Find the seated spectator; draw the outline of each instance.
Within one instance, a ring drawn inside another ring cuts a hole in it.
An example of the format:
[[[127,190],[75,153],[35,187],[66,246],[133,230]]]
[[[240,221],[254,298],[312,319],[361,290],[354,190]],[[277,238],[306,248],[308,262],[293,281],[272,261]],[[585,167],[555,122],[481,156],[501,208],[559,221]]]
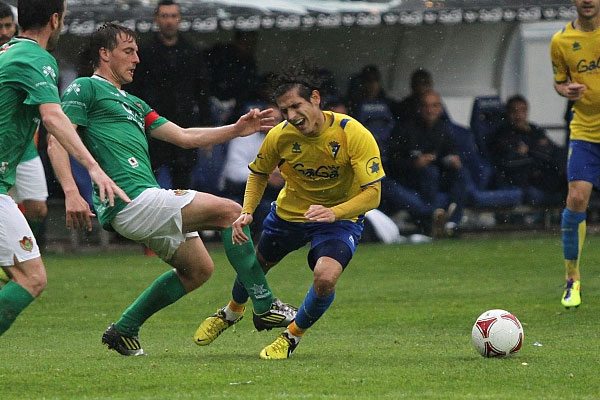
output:
[[[528,121],[528,103],[522,95],[515,95],[508,100],[506,106],[506,122],[492,135],[489,148],[491,158],[499,176],[500,185],[519,187],[525,189],[533,187],[547,194],[563,194],[566,188],[566,180],[564,166],[566,162],[566,155],[563,149],[553,143],[547,136],[544,130]]]
[[[249,172],[248,166],[255,158],[265,137],[266,132],[260,132],[246,137],[239,137],[230,141],[224,162],[221,183],[223,196],[239,202],[241,204],[243,201],[246,183]],[[284,183],[283,178],[276,169],[269,177],[268,184],[262,199],[254,213],[254,220],[250,227],[253,238],[257,239],[261,233],[263,220],[267,215],[270,210],[271,202],[276,199]],[[274,123],[277,124],[283,120],[280,112],[275,104],[267,104],[266,108],[273,108]]]
[[[419,114],[417,118],[398,123],[390,140],[389,159],[383,164],[388,177],[409,188],[415,189],[425,203],[434,209],[447,208],[448,220],[445,224],[443,234],[453,236],[457,231],[467,197],[465,172],[449,129],[448,122],[442,119],[443,109],[440,95],[433,90],[425,91],[420,100]],[[440,232],[434,232],[434,236],[439,236]]]
[[[399,121],[406,121],[412,119],[417,118],[419,114],[420,103],[420,99],[424,92],[431,90],[433,90],[433,79],[430,72],[423,68],[417,68],[411,75],[410,81],[411,93],[400,101],[394,110],[394,114]]]

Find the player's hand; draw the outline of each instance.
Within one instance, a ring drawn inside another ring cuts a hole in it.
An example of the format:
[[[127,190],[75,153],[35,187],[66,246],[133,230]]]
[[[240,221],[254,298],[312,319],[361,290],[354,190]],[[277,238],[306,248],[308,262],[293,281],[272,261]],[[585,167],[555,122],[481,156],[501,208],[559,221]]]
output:
[[[566,87],[565,93],[564,94],[567,99],[574,101],[581,99],[584,95],[585,92],[587,88],[586,85],[577,83],[569,83]]]
[[[253,216],[247,213],[243,213],[233,222],[232,227],[232,243],[240,245],[249,241],[249,237],[243,232],[243,228],[251,224],[253,220]]]
[[[273,128],[275,120],[272,114],[274,109],[271,108],[261,111],[257,109],[253,109],[238,119],[234,126],[239,136],[249,136],[249,135],[259,131],[267,131],[272,128]]]
[[[83,197],[79,193],[65,194],[66,222],[67,229],[85,229],[88,231],[92,230],[91,218],[96,216],[90,209],[89,205]]]
[[[336,218],[334,212],[329,208],[325,207],[321,205],[311,205],[308,209],[304,214],[307,219],[312,222],[335,222]]]
[[[114,196],[117,196],[127,203],[131,202],[131,201],[125,192],[114,183],[98,165],[96,165],[88,170],[90,177],[94,183],[98,186],[100,199],[101,203],[105,201],[107,196],[109,201],[109,206],[114,206]]]

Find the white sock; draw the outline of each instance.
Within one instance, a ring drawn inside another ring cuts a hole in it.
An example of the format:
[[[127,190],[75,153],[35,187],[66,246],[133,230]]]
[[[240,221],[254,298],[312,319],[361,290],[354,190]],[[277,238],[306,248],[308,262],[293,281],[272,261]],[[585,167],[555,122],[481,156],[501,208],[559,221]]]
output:
[[[230,309],[229,304],[224,308],[224,311],[226,319],[226,320],[230,321],[234,321],[240,317],[245,312],[237,312]]]

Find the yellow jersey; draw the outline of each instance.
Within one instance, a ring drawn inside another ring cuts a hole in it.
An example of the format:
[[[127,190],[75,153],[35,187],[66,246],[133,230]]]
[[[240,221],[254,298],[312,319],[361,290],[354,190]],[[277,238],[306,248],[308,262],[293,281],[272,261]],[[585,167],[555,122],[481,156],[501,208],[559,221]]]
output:
[[[277,215],[282,219],[293,222],[308,222],[303,215],[311,205],[321,205],[329,208],[347,201],[361,192],[362,188],[377,182],[384,178],[385,174],[382,167],[379,148],[372,134],[356,120],[346,115],[325,111],[327,128],[317,137],[310,137],[303,134],[287,121],[283,121],[268,132],[254,161],[249,164],[249,169],[256,174],[268,175],[278,166],[286,182],[277,199]],[[346,219],[357,220],[358,215]]]
[[[582,140],[600,143],[600,29],[590,32],[586,32],[576,29],[572,20],[560,31],[553,35],[551,42],[551,56],[554,78],[557,83],[564,83],[568,81],[583,84],[587,87],[583,98],[575,102],[573,108],[574,114],[570,125],[571,131],[570,139]]]

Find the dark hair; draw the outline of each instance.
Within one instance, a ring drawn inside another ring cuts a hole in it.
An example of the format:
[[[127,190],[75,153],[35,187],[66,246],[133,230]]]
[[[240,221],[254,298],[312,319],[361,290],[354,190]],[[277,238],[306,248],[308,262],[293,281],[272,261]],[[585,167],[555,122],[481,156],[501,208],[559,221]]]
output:
[[[368,82],[375,81],[380,82],[381,80],[381,74],[377,66],[372,64],[366,66],[361,70],[360,75],[361,82],[365,83]]]
[[[64,11],[64,0],[18,0],[18,23],[23,31],[40,29],[46,26],[49,22],[53,14],[58,13],[60,19]]]
[[[528,105],[528,103],[524,96],[520,95],[521,94],[517,94],[512,96],[507,100],[505,109],[508,111],[511,106],[515,103],[522,103],[526,105]]]
[[[420,67],[414,71],[411,75],[411,88],[414,92],[420,86],[424,84],[431,86],[433,85],[433,81],[431,73],[425,69]]]
[[[5,18],[9,16],[14,20],[14,16],[10,7],[10,6],[3,2],[0,2],[0,18]]]
[[[168,6],[175,5],[180,6],[172,0],[162,0],[160,1],[159,1],[154,11],[154,15],[157,16],[159,12],[159,8],[162,6]]]
[[[104,48],[110,51],[114,50],[118,44],[118,36],[123,35],[127,38],[131,38],[137,42],[137,36],[135,32],[128,28],[123,26],[108,22],[100,26],[90,37],[90,46],[89,51],[93,68],[98,68],[100,60],[99,49]]]
[[[313,90],[321,91],[321,82],[319,70],[311,65],[306,61],[301,61],[296,63],[292,64],[285,68],[274,77],[272,87],[272,95],[275,100],[292,89],[297,88],[299,89],[299,95],[306,100],[309,101]]]

